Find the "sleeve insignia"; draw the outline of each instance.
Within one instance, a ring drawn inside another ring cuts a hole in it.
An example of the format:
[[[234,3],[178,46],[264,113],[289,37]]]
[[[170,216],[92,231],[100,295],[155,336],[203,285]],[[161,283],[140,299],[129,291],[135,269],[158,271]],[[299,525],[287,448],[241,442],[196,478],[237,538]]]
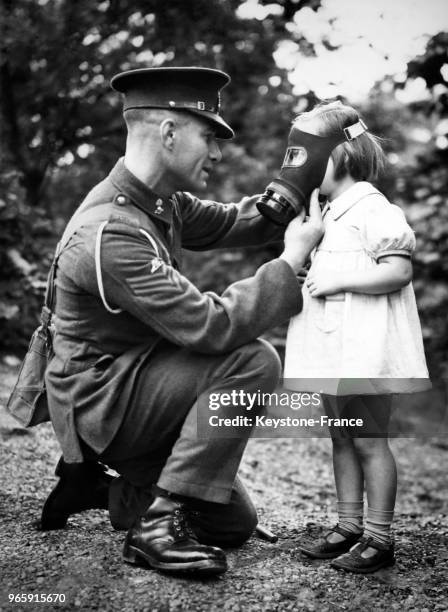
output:
[[[162,266],[163,262],[160,258],[156,257],[151,260],[151,273],[153,273],[155,272]]]

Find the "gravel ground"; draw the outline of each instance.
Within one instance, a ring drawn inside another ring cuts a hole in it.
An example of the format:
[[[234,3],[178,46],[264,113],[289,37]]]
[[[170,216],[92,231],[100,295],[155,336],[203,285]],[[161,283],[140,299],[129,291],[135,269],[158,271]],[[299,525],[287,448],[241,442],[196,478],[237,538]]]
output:
[[[189,580],[127,565],[121,561],[123,534],[112,529],[105,511],[89,511],[70,519],[68,528],[44,534],[36,529],[42,503],[55,481],[53,470],[60,452],[49,424],[28,431],[18,427],[2,407],[13,377],[11,368],[0,366],[0,430],[1,444],[0,543],[0,610],[95,610],[128,612],[151,611],[287,611],[359,611],[394,610],[422,612],[433,610],[448,611],[448,543],[446,461],[448,454],[447,438],[421,440],[397,439],[392,441],[399,465],[400,481],[395,527],[397,565],[368,576],[358,576],[337,572],[325,562],[308,560],[298,552],[298,542],[304,535],[318,530],[321,523],[330,524],[335,521],[329,440],[324,439],[304,439],[250,440],[241,473],[260,511],[261,521],[280,536],[275,545],[253,538],[240,549],[228,551],[230,570],[221,577],[208,580]],[[65,594],[66,603],[8,603],[8,594]]]

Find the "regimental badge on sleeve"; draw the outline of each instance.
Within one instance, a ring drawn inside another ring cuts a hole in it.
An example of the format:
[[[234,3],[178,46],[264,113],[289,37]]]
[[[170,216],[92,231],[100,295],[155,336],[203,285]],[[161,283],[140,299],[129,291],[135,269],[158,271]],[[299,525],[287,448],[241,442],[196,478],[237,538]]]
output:
[[[152,236],[144,229],[140,228],[140,232],[147,238],[153,247],[156,253],[156,257],[151,260],[151,268],[150,272],[153,273],[155,272],[162,266],[163,262],[159,254],[159,250],[156,242]]]
[[[156,257],[151,260],[151,273],[153,273],[155,272],[162,266],[163,262],[159,257]]]

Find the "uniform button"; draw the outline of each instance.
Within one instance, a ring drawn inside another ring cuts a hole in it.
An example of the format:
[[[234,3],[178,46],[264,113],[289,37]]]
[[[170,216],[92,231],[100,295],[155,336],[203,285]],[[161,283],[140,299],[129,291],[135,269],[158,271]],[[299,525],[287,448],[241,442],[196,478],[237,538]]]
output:
[[[123,195],[118,195],[116,199],[117,204],[122,206],[126,204],[126,197]]]

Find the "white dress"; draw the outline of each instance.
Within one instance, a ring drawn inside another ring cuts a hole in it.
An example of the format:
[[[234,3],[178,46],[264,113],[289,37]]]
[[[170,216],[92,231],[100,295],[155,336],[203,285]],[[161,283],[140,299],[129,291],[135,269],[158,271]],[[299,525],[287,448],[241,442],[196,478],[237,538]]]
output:
[[[286,341],[285,370],[285,386],[292,389],[342,394],[361,393],[389,393],[418,391],[428,389],[428,374],[423,347],[421,330],[412,284],[389,294],[373,295],[347,292],[320,298],[311,297],[305,284],[303,288],[303,311],[291,320]],[[321,271],[368,270],[376,266],[380,257],[394,254],[410,256],[415,247],[415,237],[400,208],[392,204],[369,182],[358,182],[330,203],[324,215],[325,234],[314,254],[311,269],[315,272]],[[343,387],[340,379],[351,379],[352,386],[347,391],[347,385]]]

